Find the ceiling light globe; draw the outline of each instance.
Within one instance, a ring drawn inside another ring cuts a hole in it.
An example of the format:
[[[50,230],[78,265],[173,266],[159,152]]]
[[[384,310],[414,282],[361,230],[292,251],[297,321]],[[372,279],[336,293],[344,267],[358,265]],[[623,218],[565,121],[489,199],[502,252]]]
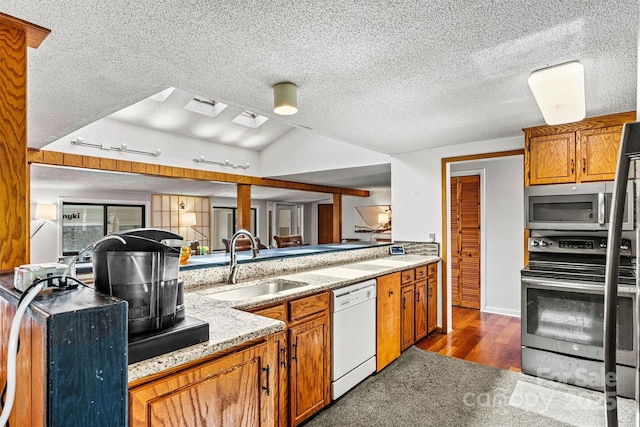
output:
[[[274,113],[281,115],[291,115],[297,113],[298,109],[297,104],[297,88],[293,83],[287,82],[277,83],[273,88],[274,96]]]

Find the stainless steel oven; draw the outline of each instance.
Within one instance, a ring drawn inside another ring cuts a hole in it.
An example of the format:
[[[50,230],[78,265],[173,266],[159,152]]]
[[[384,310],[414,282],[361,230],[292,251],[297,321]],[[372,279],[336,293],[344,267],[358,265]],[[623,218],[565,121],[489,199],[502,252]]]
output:
[[[604,390],[604,377],[602,373],[604,354],[604,295],[605,259],[607,240],[606,236],[553,236],[543,235],[529,238],[529,265],[522,270],[522,316],[521,320],[522,370],[525,373],[597,390]],[[634,252],[631,239],[622,239],[618,289],[617,336],[616,362],[618,366],[618,394],[633,398],[635,390],[635,370],[637,353],[636,298],[636,273]]]
[[[613,188],[613,182],[599,182],[594,183],[543,185],[525,187],[525,214],[526,228],[533,230],[576,230],[585,231],[608,230]],[[623,230],[632,230],[634,226],[632,205],[633,197],[633,185],[628,185],[624,208]]]

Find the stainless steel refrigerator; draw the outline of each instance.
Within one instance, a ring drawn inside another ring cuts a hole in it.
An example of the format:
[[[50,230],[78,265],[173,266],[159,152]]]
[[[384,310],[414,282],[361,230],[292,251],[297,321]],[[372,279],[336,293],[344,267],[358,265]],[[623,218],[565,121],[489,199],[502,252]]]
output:
[[[604,325],[604,384],[606,419],[606,426],[613,427],[618,425],[616,354],[618,283],[620,262],[620,248],[622,236],[622,226],[624,215],[624,206],[627,187],[632,184],[638,173],[631,168],[637,168],[639,164],[633,160],[640,160],[640,122],[624,124],[621,139],[611,207],[610,226],[608,231],[606,263]],[[640,366],[640,356],[637,355],[635,377],[636,425],[640,425],[640,401],[639,396],[640,390],[638,370]],[[636,216],[635,222],[636,242],[638,242],[637,212],[639,211],[638,198],[635,194],[635,204],[630,202],[630,206],[635,206]],[[639,295],[638,275],[636,270],[636,295]],[[635,330],[640,332],[640,324],[635,324]],[[635,346],[640,340],[636,333]],[[639,323],[639,316],[635,315],[635,322]],[[636,355],[640,354],[636,348]]]

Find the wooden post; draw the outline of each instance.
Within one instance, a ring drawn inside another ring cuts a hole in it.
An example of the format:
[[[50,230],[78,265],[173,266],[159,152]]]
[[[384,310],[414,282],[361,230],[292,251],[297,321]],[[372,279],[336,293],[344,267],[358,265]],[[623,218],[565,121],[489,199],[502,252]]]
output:
[[[333,243],[340,243],[342,239],[341,237],[342,221],[342,198],[341,194],[334,193],[333,196]]]
[[[244,229],[251,232],[251,185],[243,184],[237,184],[237,198],[238,220],[238,229]]]
[[[2,208],[0,218],[0,272],[12,272],[14,267],[29,262],[30,219],[29,180],[29,168],[27,162],[27,117],[26,104],[27,82],[27,47],[37,48],[51,31],[7,15],[0,13],[0,94],[0,157],[3,163],[0,169],[0,204]]]

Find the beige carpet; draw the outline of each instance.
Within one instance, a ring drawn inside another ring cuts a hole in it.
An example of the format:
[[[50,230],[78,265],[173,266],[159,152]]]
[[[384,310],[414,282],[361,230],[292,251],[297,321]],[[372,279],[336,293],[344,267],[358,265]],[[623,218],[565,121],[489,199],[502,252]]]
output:
[[[510,426],[566,426],[593,427],[606,425],[602,393],[540,379],[523,374],[489,367],[440,355],[411,347],[383,371],[369,378],[306,423],[305,427],[336,426]],[[634,401],[618,398],[619,426],[634,426]]]

